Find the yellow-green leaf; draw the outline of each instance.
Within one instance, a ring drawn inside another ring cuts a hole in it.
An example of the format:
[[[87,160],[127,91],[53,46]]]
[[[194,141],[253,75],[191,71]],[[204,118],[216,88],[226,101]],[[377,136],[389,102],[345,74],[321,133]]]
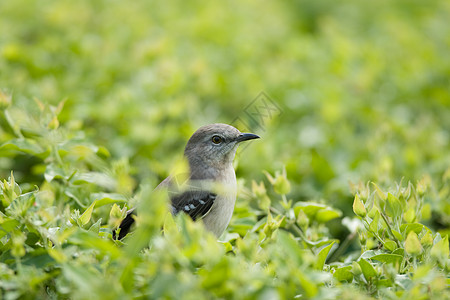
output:
[[[331,244],[321,250],[318,255],[317,258],[315,265],[314,264],[315,269],[320,270],[322,270],[327,257],[331,249],[335,242],[332,242]]]
[[[393,241],[388,239],[386,239],[384,245],[384,247],[388,250],[393,251],[397,248],[397,244]]]
[[[344,266],[346,267],[337,268],[333,274],[333,275],[336,279],[340,281],[344,281],[351,282],[353,278],[352,267],[353,266]]]
[[[419,240],[417,235],[414,231],[410,231],[405,241],[405,250],[408,254],[413,255],[419,255],[423,250],[422,246]]]
[[[367,213],[366,209],[364,205],[360,199],[358,195],[355,195],[354,201],[353,204],[353,210],[356,215],[363,218],[367,215]]]
[[[63,263],[63,262],[67,261],[67,257],[66,256],[62,251],[55,248],[51,248],[49,249],[48,250],[48,254],[59,263]]]
[[[431,256],[441,261],[447,260],[449,257],[449,245],[448,236],[446,236],[443,238],[432,247],[430,252]]]
[[[367,281],[368,280],[372,280],[370,279],[377,276],[377,273],[373,266],[367,261],[364,259],[360,259],[358,262],[361,268],[363,274]]]
[[[372,232],[378,232],[379,225],[380,213],[377,211],[375,214],[375,216],[371,223],[370,223],[369,227]]]
[[[404,218],[406,222],[410,223],[414,222],[415,218],[415,209],[412,207],[411,207],[403,214],[403,218]]]
[[[87,224],[90,221],[94,207],[95,207],[96,201],[94,201],[85,211],[81,216],[80,215],[79,221],[83,226]]]
[[[373,256],[370,259],[379,261],[383,263],[390,263],[395,265],[399,263],[400,263],[403,258],[403,256],[395,254],[381,254]]]

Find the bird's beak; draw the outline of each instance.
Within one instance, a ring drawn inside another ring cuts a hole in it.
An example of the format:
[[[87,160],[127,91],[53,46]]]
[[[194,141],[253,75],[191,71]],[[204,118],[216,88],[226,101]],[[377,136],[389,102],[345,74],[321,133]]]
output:
[[[239,143],[243,141],[251,140],[252,139],[256,139],[261,138],[258,135],[250,133],[242,133],[237,137],[236,141]]]

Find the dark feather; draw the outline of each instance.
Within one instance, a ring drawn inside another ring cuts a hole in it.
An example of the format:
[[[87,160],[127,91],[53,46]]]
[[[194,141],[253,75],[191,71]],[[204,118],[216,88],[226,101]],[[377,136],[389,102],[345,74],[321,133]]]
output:
[[[195,221],[196,219],[204,217],[210,210],[216,198],[216,194],[205,191],[196,190],[192,191],[187,191],[177,196],[171,197],[173,212],[174,216],[175,215],[182,211],[187,214]]]
[[[133,216],[136,215],[135,211],[136,210],[132,209],[128,211],[127,215],[122,221],[118,228],[120,231],[118,237],[119,240],[126,236],[129,232],[132,225],[134,224],[135,220]],[[113,239],[116,239],[116,230],[113,230],[112,237],[113,235]]]

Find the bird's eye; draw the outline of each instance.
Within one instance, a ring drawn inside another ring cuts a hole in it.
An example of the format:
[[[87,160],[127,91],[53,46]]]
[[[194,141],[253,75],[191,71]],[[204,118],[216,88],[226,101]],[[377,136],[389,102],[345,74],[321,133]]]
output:
[[[222,142],[222,138],[219,136],[216,135],[212,137],[212,142],[215,144],[220,144]]]

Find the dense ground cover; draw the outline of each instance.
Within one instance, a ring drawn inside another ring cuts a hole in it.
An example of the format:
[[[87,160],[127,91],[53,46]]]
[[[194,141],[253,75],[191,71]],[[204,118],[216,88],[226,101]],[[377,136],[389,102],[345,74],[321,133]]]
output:
[[[450,6],[446,1],[304,1],[204,3],[200,1],[152,3],[145,1],[38,1],[0,1],[0,295],[6,299],[29,298],[108,298],[130,297],[283,299],[297,297],[322,299],[349,298],[449,299],[450,165],[450,69],[448,17]],[[153,187],[176,168],[185,143],[196,127],[213,122],[230,123],[263,137],[237,154],[238,200],[230,227],[220,242],[184,217],[170,218],[164,196],[152,193]],[[139,202],[144,207],[137,231],[123,242],[112,242],[111,231],[127,209]]]

